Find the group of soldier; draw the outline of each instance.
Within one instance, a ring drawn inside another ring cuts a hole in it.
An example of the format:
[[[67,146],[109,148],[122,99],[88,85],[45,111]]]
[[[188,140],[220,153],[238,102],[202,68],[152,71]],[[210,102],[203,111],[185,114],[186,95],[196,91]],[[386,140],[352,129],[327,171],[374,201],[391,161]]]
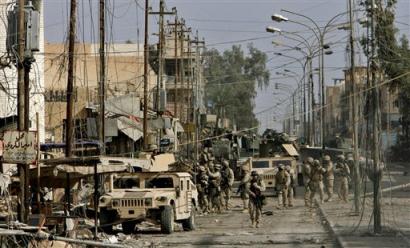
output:
[[[337,156],[337,160],[334,165],[329,155],[325,155],[321,161],[308,157],[303,161],[302,172],[305,191],[304,196],[305,206],[312,207],[315,195],[319,194],[320,203],[329,202],[334,200],[334,191],[335,179],[339,181],[338,194],[340,199],[347,203],[348,198],[350,173],[354,165],[353,158],[350,154],[347,159],[342,155]],[[203,150],[197,165],[196,181],[198,193],[199,207],[202,213],[221,213],[223,209],[229,210],[234,180],[234,173],[230,166],[229,161],[223,158],[215,158],[212,148]],[[244,212],[249,212],[251,223],[253,227],[259,227],[262,213],[262,207],[266,204],[266,200],[263,194],[266,188],[262,176],[256,171],[252,171],[248,166],[242,166],[238,191],[243,202],[243,208]],[[293,207],[294,189],[296,186],[296,172],[288,165],[279,164],[276,176],[276,191],[278,195],[278,207],[282,208]],[[324,199],[326,192],[328,198]]]
[[[312,206],[316,193],[319,194],[320,203],[329,202],[334,199],[334,190],[335,178],[339,181],[338,194],[340,199],[347,203],[348,199],[349,185],[350,173],[354,165],[353,158],[350,154],[346,160],[345,155],[338,155],[335,166],[329,155],[325,155],[322,160],[322,163],[318,160],[313,159],[312,157],[308,157],[303,163],[302,168],[302,172],[305,190],[304,198],[306,206]],[[328,198],[324,199],[325,190]]]
[[[229,203],[232,193],[232,188],[234,181],[234,173],[229,165],[229,161],[223,158],[215,159],[212,148],[208,148],[201,153],[200,159],[197,165],[196,183],[197,185],[198,197],[200,210],[204,213],[220,213],[224,207],[227,211],[230,207]]]

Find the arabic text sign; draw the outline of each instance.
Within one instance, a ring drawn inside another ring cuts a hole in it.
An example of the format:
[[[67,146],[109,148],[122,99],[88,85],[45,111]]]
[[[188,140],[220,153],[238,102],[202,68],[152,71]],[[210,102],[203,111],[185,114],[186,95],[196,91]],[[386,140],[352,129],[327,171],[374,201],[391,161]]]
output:
[[[4,132],[4,149],[3,156],[5,161],[17,163],[22,163],[31,164],[35,162],[37,155],[36,132],[31,132],[9,131]]]

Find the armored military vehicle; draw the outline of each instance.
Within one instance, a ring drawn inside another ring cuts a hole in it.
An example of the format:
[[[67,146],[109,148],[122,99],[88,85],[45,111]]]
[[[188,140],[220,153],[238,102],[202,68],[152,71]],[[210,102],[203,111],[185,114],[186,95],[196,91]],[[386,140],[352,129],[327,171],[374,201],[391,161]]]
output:
[[[134,232],[137,224],[143,221],[149,221],[155,224],[160,224],[162,233],[171,234],[174,230],[174,222],[182,223],[183,229],[189,231],[195,229],[195,209],[197,205],[197,192],[195,184],[192,182],[190,174],[185,172],[140,172],[136,173],[113,174],[105,182],[108,191],[99,198],[99,218],[101,228],[106,231],[110,231],[113,225],[121,223],[124,233],[130,233]]]

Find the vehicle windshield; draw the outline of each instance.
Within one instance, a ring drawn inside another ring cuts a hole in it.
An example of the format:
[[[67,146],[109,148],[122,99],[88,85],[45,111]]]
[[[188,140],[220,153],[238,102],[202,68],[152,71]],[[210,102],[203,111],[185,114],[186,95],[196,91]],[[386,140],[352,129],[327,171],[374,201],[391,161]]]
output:
[[[138,189],[140,185],[140,179],[138,178],[115,178],[113,184],[114,189]]]
[[[269,161],[253,161],[252,163],[252,167],[255,168],[269,168]]]
[[[173,179],[172,177],[159,177],[161,178],[156,178],[149,180],[148,179],[145,183],[145,187],[148,188],[174,188]]]

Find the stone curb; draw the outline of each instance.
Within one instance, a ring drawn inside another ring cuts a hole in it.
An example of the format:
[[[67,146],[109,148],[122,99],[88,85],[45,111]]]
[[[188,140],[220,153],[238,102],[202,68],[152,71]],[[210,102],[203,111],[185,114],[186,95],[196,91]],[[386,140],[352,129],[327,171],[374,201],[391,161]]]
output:
[[[348,246],[346,241],[338,234],[334,228],[335,224],[330,220],[324,210],[319,203],[317,199],[315,199],[315,203],[319,210],[319,213],[322,218],[326,220],[326,224],[325,225],[327,226],[331,233],[335,238],[340,248],[347,248]]]

